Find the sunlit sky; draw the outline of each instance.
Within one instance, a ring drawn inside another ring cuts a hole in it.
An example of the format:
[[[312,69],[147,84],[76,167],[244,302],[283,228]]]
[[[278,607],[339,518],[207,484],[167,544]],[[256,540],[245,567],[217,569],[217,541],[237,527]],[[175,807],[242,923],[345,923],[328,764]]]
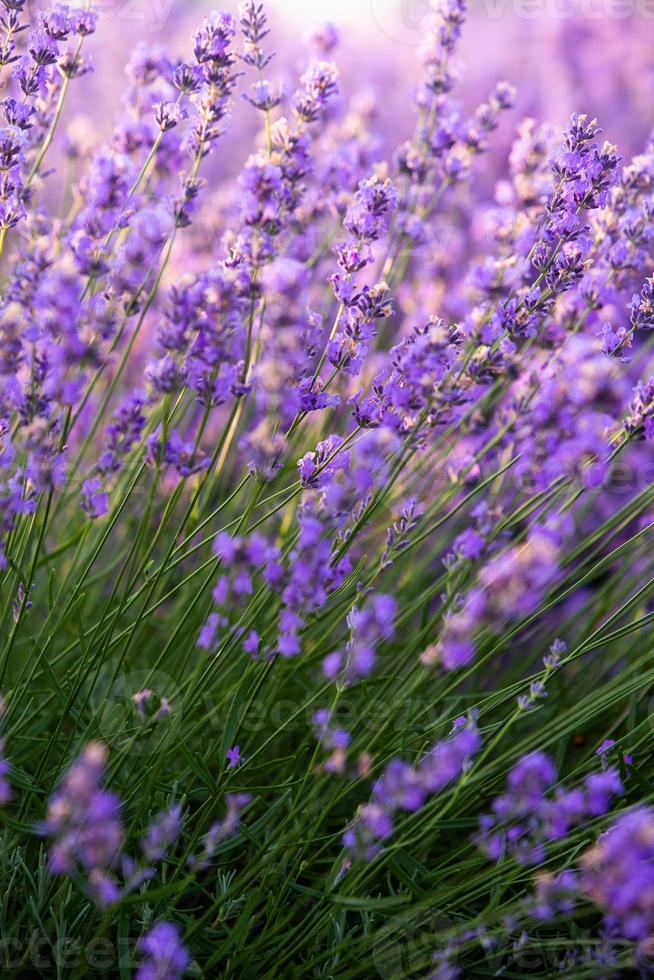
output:
[[[360,23],[371,19],[375,7],[380,7],[386,10],[392,9],[395,0],[348,0],[268,0],[267,7],[275,8],[289,17],[303,23],[311,23],[322,20],[331,20],[337,23],[345,23],[356,21]],[[394,4],[398,6],[398,0]]]
[[[392,40],[414,40],[429,7],[429,0],[267,0],[267,6],[300,26],[304,27],[324,21],[330,21],[340,27],[349,25],[383,32],[390,35]]]

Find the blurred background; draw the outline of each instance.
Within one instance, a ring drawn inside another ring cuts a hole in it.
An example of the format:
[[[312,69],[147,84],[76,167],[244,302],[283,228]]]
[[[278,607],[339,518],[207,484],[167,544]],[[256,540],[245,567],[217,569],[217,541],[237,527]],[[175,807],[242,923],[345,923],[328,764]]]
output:
[[[519,99],[512,124],[527,113],[561,126],[571,111],[585,111],[600,118],[606,137],[619,144],[625,155],[639,151],[654,125],[654,0],[471,0],[460,56],[462,65],[459,95],[468,108],[483,99],[494,82],[505,77],[518,87]],[[338,62],[343,80],[343,97],[366,93],[377,100],[379,113],[392,114],[399,139],[411,122],[407,96],[420,75],[416,52],[423,37],[429,0],[268,0],[266,5],[273,30],[270,44],[279,53],[268,74],[291,88],[307,60],[306,35],[327,20],[340,30],[340,46],[328,56]],[[237,10],[235,0],[97,0],[101,24],[93,47],[104,89],[98,93],[90,82],[93,100],[89,105],[95,126],[109,125],[112,101],[117,108],[122,69],[133,45],[140,40],[167,46],[171,54],[188,55],[192,33],[203,16],[213,8]],[[116,78],[116,91],[106,91],[106,77]],[[382,130],[391,129],[386,118]]]

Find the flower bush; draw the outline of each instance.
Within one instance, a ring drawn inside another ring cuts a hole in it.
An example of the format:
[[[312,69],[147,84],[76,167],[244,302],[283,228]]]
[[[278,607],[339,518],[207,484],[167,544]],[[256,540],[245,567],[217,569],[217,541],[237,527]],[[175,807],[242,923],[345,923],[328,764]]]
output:
[[[466,14],[464,0],[434,4],[420,49],[408,131],[387,154],[402,126],[343,85],[336,62],[339,33],[329,25],[314,33],[292,88],[278,84],[266,10],[255,0],[241,1],[237,14],[211,12],[179,52],[141,41],[127,61],[126,86],[112,130],[96,141],[70,123],[70,108],[83,101],[97,19],[91,7],[2,0],[0,179],[0,568],[2,577],[0,797],[1,849],[0,958],[8,975],[183,977],[621,976],[647,969],[654,909],[652,662],[654,376],[654,142],[626,160],[589,115],[574,113],[562,133],[544,120],[517,117],[514,87],[497,81],[472,111],[457,95],[456,61]],[[234,181],[231,143],[255,133]]]

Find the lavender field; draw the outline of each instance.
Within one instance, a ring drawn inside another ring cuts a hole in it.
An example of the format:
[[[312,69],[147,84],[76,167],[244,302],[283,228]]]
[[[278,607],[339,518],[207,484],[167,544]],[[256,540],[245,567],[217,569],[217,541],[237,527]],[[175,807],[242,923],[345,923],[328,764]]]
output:
[[[388,980],[505,977],[634,978],[654,976],[654,8],[647,0],[487,0],[466,11],[465,0],[367,0],[333,23],[309,22],[298,3],[246,0],[215,11],[201,2],[0,2],[0,974],[15,978]]]

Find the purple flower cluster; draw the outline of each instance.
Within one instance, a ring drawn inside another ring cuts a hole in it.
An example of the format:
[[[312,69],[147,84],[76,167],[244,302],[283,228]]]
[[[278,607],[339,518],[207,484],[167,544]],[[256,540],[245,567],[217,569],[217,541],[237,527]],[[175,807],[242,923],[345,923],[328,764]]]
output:
[[[268,542],[265,537],[256,533],[245,539],[235,539],[226,534],[217,535],[214,550],[223,563],[233,571],[220,577],[213,591],[214,602],[224,607],[229,597],[247,597],[254,592],[253,575],[258,572],[267,586],[280,602],[278,621],[279,639],[272,652],[287,657],[293,657],[300,653],[300,632],[307,618],[325,605],[330,594],[340,586],[352,567],[348,557],[332,561],[332,544],[325,534],[329,527],[309,504],[305,504],[298,514],[299,529],[294,548],[284,563],[278,548]],[[199,644],[203,649],[212,649],[218,628],[228,624],[228,616],[214,611],[200,633]],[[245,640],[247,652],[258,652],[259,637],[251,632]]]
[[[404,811],[410,813],[421,809],[429,799],[440,792],[464,773],[481,746],[481,740],[474,719],[459,718],[450,737],[435,744],[414,767],[397,759],[392,760],[375,783],[370,802],[360,807],[353,825],[346,832],[343,839],[345,846],[357,856],[370,861],[380,852],[383,841],[393,833],[395,815]]]
[[[4,740],[0,739],[0,805],[4,805],[10,801],[13,795],[10,783],[8,777],[10,770],[10,765],[5,756],[4,751]]]
[[[209,867],[217,849],[223,841],[235,836],[239,831],[242,810],[252,801],[252,796],[247,793],[227,794],[225,799],[226,807],[226,812],[224,817],[212,825],[202,839],[202,850],[199,855],[192,856],[189,862],[192,868],[202,870]]]
[[[494,73],[477,96],[456,91],[456,61],[466,10],[464,0],[432,0],[423,26],[414,119],[396,118],[390,94],[354,92],[331,60],[339,33],[329,24],[311,35],[312,56],[291,65],[272,53],[267,13],[259,0],[208,15],[178,56],[161,43],[140,41],[129,58],[115,122],[80,120],[68,100],[92,65],[85,50],[97,16],[79,7],[0,0],[0,259],[0,566],[4,587],[3,685],[10,689],[12,779],[0,739],[0,804],[10,804],[21,780],[49,803],[39,832],[48,840],[49,872],[81,885],[81,896],[66,898],[84,934],[93,900],[106,927],[138,895],[143,912],[137,978],[181,978],[192,964],[176,916],[198,910],[192,956],[216,943],[196,972],[248,971],[281,945],[282,929],[244,929],[287,901],[293,861],[321,910],[320,876],[333,858],[344,908],[410,882],[419,896],[432,845],[447,885],[448,861],[470,873],[476,895],[488,870],[517,897],[526,875],[505,858],[530,866],[567,851],[563,873],[538,878],[533,912],[539,920],[569,914],[581,896],[603,909],[608,929],[638,941],[651,932],[653,815],[641,807],[621,816],[572,873],[580,835],[624,793],[608,739],[598,750],[601,768],[563,785],[550,755],[539,751],[520,756],[473,838],[451,853],[443,826],[476,826],[487,789],[504,776],[511,737],[549,749],[559,729],[583,743],[592,719],[621,741],[644,710],[636,688],[648,665],[636,629],[652,627],[649,542],[654,395],[651,354],[654,319],[654,138],[626,166],[590,115],[573,114],[564,128],[523,119],[507,147],[516,93]],[[475,974],[471,944],[487,940],[479,923],[459,943],[449,923],[419,965],[435,977]],[[340,918],[328,917],[335,937],[318,929],[300,956],[326,973],[356,974]],[[124,727],[102,711],[105,669],[115,682],[134,670]],[[560,708],[549,687],[564,677],[581,692],[547,740],[535,744],[535,728]],[[64,731],[46,712],[24,736],[24,716],[62,695],[70,708]],[[53,759],[60,737],[86,746],[66,770]],[[256,709],[292,705],[289,719],[251,726]],[[300,971],[293,942],[269,973]],[[146,735],[161,747],[130,781]],[[109,772],[107,748],[84,733],[99,731],[120,753]],[[464,710],[449,735],[433,743],[443,719]],[[66,888],[53,889],[52,921],[58,925]],[[186,811],[197,824],[182,858]],[[295,857],[275,867],[290,841],[301,841]],[[370,917],[371,936],[386,928],[381,912]],[[482,752],[481,726],[494,736]],[[560,769],[572,767],[565,742]],[[279,902],[261,896],[280,885]]]
[[[477,585],[465,596],[458,596],[452,608],[446,612],[443,634],[439,645],[429,649],[423,657],[423,662],[427,664],[439,661],[446,670],[458,669],[470,663],[475,655],[475,632],[482,626],[492,627],[507,620],[516,620],[533,612],[546,593],[548,586],[555,580],[559,565],[559,551],[565,528],[537,526],[529,534],[523,543],[511,546],[488,557],[479,572]],[[484,548],[479,539],[468,536],[463,544],[473,549],[467,553],[474,557]]]
[[[0,133],[0,234],[3,242],[7,231],[26,218],[25,202],[29,201],[30,187],[38,173],[40,165],[38,142],[43,136],[45,127],[42,103],[47,100],[54,104],[65,82],[92,70],[92,64],[80,52],[82,40],[95,31],[96,14],[59,3],[37,15],[36,23],[31,27],[21,19],[24,12],[24,0],[3,0],[4,13],[0,27],[3,36],[2,51],[0,57],[1,66],[12,65],[12,76],[22,96],[20,101],[10,95],[1,100],[0,109],[6,122]],[[78,37],[74,50],[61,47],[72,37]],[[18,44],[21,33],[27,29],[28,33],[24,47]]]
[[[594,846],[582,854],[579,870],[567,870],[555,875],[547,873],[538,876],[532,912],[539,919],[548,920],[569,914],[582,899],[590,900],[600,908],[604,917],[604,931],[607,936],[629,941],[642,942],[650,939],[654,925],[654,904],[652,900],[654,865],[654,815],[650,808],[643,806],[624,812],[599,837]]]
[[[214,540],[214,551],[225,571],[216,582],[212,594],[215,603],[224,612],[211,612],[198,637],[198,646],[206,650],[213,650],[218,642],[218,630],[229,625],[229,607],[234,608],[238,602],[254,594],[254,574],[259,574],[268,586],[275,588],[283,575],[279,549],[269,544],[265,537],[255,532],[246,538],[233,537],[226,533],[219,533]],[[249,652],[254,653],[258,651],[258,636],[250,634],[246,642],[250,647]]]
[[[136,971],[135,980],[178,980],[182,977],[190,963],[190,957],[187,950],[182,941],[179,928],[175,924],[164,922],[158,922],[138,941],[138,949],[143,955],[143,960]]]
[[[86,874],[93,894],[101,904],[107,904],[118,899],[119,889],[113,872],[120,857],[123,840],[123,829],[120,801],[116,795],[104,789],[102,784],[107,757],[106,749],[100,743],[90,743],[66,774],[58,790],[49,801],[47,816],[42,828],[43,834],[53,839],[48,862],[54,874],[71,874],[78,870]]]
[[[380,642],[391,638],[394,633],[394,621],[398,605],[392,596],[378,593],[366,598],[360,608],[356,606],[349,612],[348,623],[350,631],[350,638],[345,650],[328,655],[323,662],[323,672],[332,679],[342,672],[347,681],[366,676],[372,672],[375,664],[377,646]]]
[[[300,631],[307,617],[325,605],[330,594],[340,587],[352,567],[349,557],[334,560],[332,542],[324,535],[329,528],[312,507],[308,504],[298,515],[299,530],[295,547],[289,556],[288,568],[281,594],[282,605],[279,617],[279,634],[278,652],[287,657],[297,655],[301,652]]]
[[[628,939],[643,940],[651,937],[654,925],[654,813],[648,807],[639,807],[620,816],[598,840],[593,848],[584,854],[578,888],[580,892],[594,901],[603,909],[607,928]]]
[[[320,708],[313,717],[316,737],[322,747],[330,753],[324,764],[325,772],[344,772],[346,760],[346,751],[350,743],[350,735],[346,730],[333,725],[329,710]]]
[[[49,801],[47,815],[39,831],[51,840],[48,865],[53,874],[84,875],[94,900],[102,907],[118,901],[121,896],[155,875],[151,863],[161,862],[180,835],[182,823],[182,809],[178,804],[155,816],[141,842],[141,849],[147,864],[140,865],[123,852],[124,832],[121,801],[117,796],[104,788],[103,783],[107,758],[107,749],[101,743],[89,743],[65,775],[60,785]],[[120,875],[125,880],[121,886]]]
[[[540,864],[545,859],[547,843],[564,839],[571,829],[606,813],[611,806],[612,798],[623,793],[622,783],[616,770],[609,767],[589,775],[580,787],[571,789],[561,787],[554,790],[557,774],[554,763],[544,752],[533,752],[521,758],[508,775],[506,792],[494,800],[491,814],[481,818],[479,843],[490,858],[497,861],[507,853],[520,862],[528,864]]]
[[[397,193],[391,181],[376,174],[360,182],[342,223],[350,236],[335,247],[339,269],[331,278],[335,295],[341,306],[332,329],[327,348],[328,361],[338,370],[343,370],[352,375],[357,375],[360,371],[370,343],[376,335],[376,322],[391,315],[392,307],[387,284],[383,281],[358,289],[355,275],[374,261],[373,245],[386,235],[387,227],[387,216],[397,209]]]
[[[182,808],[178,805],[174,805],[168,810],[158,814],[150,825],[142,842],[142,850],[147,862],[158,862],[164,858],[170,848],[178,840],[182,826]]]

